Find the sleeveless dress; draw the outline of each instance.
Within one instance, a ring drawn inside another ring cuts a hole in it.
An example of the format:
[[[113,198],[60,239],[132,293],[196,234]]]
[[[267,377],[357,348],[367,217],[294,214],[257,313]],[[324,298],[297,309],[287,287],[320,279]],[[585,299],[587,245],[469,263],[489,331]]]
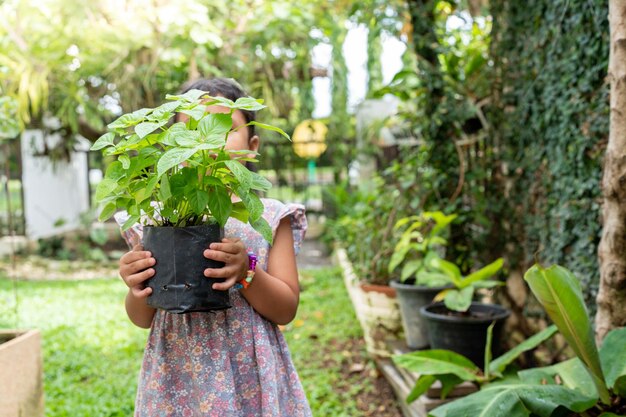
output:
[[[160,310],[156,311],[147,343],[140,375],[135,410],[135,417],[310,417],[312,414],[283,336],[277,325],[271,323],[256,312],[238,290],[230,288],[231,309],[212,312],[199,312],[176,314]],[[262,199],[265,209],[263,216],[275,232],[281,220],[290,217],[296,253],[302,241],[307,225],[303,205],[285,204],[273,199]],[[239,237],[258,257],[258,265],[265,270],[270,246],[251,226],[231,217],[225,227],[225,237]],[[141,235],[141,226],[125,233],[126,240],[130,242]],[[116,216],[116,220],[122,224],[125,216]]]

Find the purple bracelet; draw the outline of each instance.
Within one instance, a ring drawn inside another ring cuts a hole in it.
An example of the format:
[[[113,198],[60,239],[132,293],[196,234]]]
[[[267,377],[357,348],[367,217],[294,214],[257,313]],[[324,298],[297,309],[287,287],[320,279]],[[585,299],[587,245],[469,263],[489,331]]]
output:
[[[245,277],[233,286],[237,289],[245,289],[249,287],[254,277],[255,273],[256,266],[258,258],[252,251],[248,251],[249,268]]]

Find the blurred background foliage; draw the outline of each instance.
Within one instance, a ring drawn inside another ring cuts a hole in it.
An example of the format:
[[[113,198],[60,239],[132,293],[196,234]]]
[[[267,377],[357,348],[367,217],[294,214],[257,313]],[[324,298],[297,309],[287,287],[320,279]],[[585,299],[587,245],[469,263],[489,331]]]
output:
[[[322,120],[329,126],[328,149],[317,163],[330,171],[336,187],[325,186],[324,200],[329,222],[326,239],[343,241],[364,279],[384,283],[390,279],[386,266],[396,237],[388,225],[395,219],[428,209],[458,214],[446,256],[467,271],[504,255],[509,271],[523,271],[536,259],[563,264],[583,279],[588,304],[592,309],[599,279],[596,251],[601,226],[599,218],[601,163],[608,135],[608,85],[605,79],[608,57],[608,5],[601,0],[572,0],[509,2],[503,0],[307,1],[302,2],[237,0],[225,4],[207,1],[121,0],[106,2],[93,0],[6,0],[0,3],[0,94],[14,99],[21,128],[42,126],[45,116],[58,116],[65,141],[47,154],[58,157],[67,156],[77,132],[92,141],[102,133],[106,124],[122,112],[157,105],[164,95],[197,76],[227,76],[239,80],[253,96],[264,98],[269,109],[259,117],[291,133],[299,121],[311,118],[315,104],[311,86],[315,77],[330,77],[332,112]],[[354,111],[349,108],[348,68],[342,47],[350,28],[359,25],[367,29],[367,98],[398,97],[399,111],[379,124],[373,133],[357,138]],[[388,84],[383,83],[380,57],[384,38],[391,36],[405,43],[404,67]],[[261,168],[302,168],[307,164],[287,147],[277,146],[268,134]],[[348,169],[359,151],[376,157],[378,178],[367,187],[348,181]],[[321,44],[331,45],[331,62],[326,68],[313,65],[312,49]],[[377,145],[383,126],[406,140],[383,148]]]

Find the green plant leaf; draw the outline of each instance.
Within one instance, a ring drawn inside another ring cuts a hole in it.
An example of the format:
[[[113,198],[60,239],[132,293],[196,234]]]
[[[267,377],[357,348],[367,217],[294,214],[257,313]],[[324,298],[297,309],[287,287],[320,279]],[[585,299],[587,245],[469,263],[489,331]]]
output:
[[[266,220],[262,217],[261,217],[254,221],[250,221],[250,225],[258,232],[259,232],[264,239],[271,245],[273,244],[273,232],[270,226]]]
[[[199,121],[206,113],[206,106],[200,105],[194,105],[188,108],[180,109],[179,112],[187,115],[194,120]]]
[[[90,150],[95,151],[100,150],[106,147],[114,145],[114,140],[116,136],[114,132],[108,132],[98,138],[95,143],[91,146]]]
[[[256,99],[249,97],[239,97],[232,106],[232,108],[244,110],[254,111],[258,111],[266,107],[266,106],[262,104],[264,100]]]
[[[461,289],[462,290],[451,289],[447,291],[443,300],[445,305],[448,309],[456,311],[463,312],[467,311],[471,305],[472,300],[474,292],[474,287],[469,286]]]
[[[272,131],[276,132],[280,134],[284,137],[290,140],[291,140],[290,136],[285,132],[281,129],[277,127],[265,124],[256,121],[252,121],[245,125],[252,125],[257,126],[263,129]]]
[[[399,241],[392,255],[388,266],[388,270],[391,274],[404,260],[406,256],[410,249],[410,246],[408,245],[401,246],[402,241]]]
[[[208,113],[200,121],[198,125],[198,130],[201,136],[204,141],[214,138],[221,140],[225,137],[232,127],[232,117],[230,114],[218,113]]]
[[[160,178],[160,182],[159,193],[158,195],[161,202],[166,202],[172,195],[170,187],[169,178],[167,175],[162,175]]]
[[[603,341],[599,352],[603,370],[606,377],[606,382],[608,386],[621,396],[626,398],[626,328],[619,328],[613,330],[608,333]]]
[[[555,325],[551,325],[520,343],[510,350],[492,361],[489,367],[490,372],[494,374],[502,374],[508,365],[523,353],[536,347],[553,336],[558,330]]]
[[[143,138],[150,134],[167,123],[167,120],[159,122],[144,122],[140,123],[135,126],[135,132],[139,138]]]
[[[445,399],[452,390],[458,385],[464,381],[456,375],[452,374],[444,374],[442,375],[438,375],[437,378],[442,384],[441,391],[441,399]]]
[[[600,397],[603,403],[608,403],[610,399],[604,378],[589,316],[583,298],[579,282],[571,272],[557,264],[545,269],[536,264],[526,272],[524,278],[528,283],[535,296],[541,303],[551,319],[557,326],[576,354],[585,364],[595,383]]]
[[[153,174],[148,180],[143,187],[138,190],[135,195],[135,200],[137,204],[139,204],[148,199],[151,199],[153,191],[157,183],[159,178]]]
[[[157,175],[160,176],[170,169],[181,164],[189,159],[193,155],[197,152],[195,148],[174,148],[164,153],[159,160],[157,166]]]
[[[104,177],[112,180],[117,182],[121,178],[125,177],[126,173],[120,161],[114,161],[109,164],[106,170]]]
[[[427,391],[436,380],[435,376],[429,375],[420,375],[416,381],[414,386],[406,398],[405,402],[410,403],[416,400],[423,394]]]
[[[392,359],[395,364],[399,366],[422,375],[436,375],[453,374],[466,381],[477,381],[480,370],[476,365],[467,358],[457,353],[451,351],[438,349],[417,351],[399,355],[393,355]]]
[[[218,222],[222,227],[225,225],[232,210],[232,204],[229,193],[222,187],[211,187],[212,189],[209,194],[208,206],[211,212],[211,214]]]
[[[173,139],[177,145],[184,147],[192,148],[196,147],[201,144],[200,139],[200,134],[198,131],[188,130],[174,130],[167,139]]]
[[[420,271],[415,275],[416,280],[416,284],[423,285],[432,288],[439,287],[443,287],[450,284],[450,280],[448,276],[444,274],[439,272]]]
[[[134,215],[131,215],[121,227],[122,231],[126,231],[127,230],[134,225],[139,222],[140,218],[140,215],[138,214]]]
[[[504,259],[500,258],[495,261],[480,269],[472,273],[466,277],[461,281],[461,288],[466,287],[480,281],[486,280],[494,275],[502,268]]]
[[[404,265],[401,272],[401,281],[404,281],[413,276],[418,269],[423,265],[423,261],[418,259],[417,259],[406,262]],[[394,254],[395,256],[395,251]],[[393,259],[393,254],[392,257]]]
[[[106,126],[112,130],[118,129],[122,129],[133,126],[141,122],[146,116],[152,112],[152,109],[148,108],[144,108],[127,114],[121,116],[117,119],[108,125]]]
[[[100,221],[105,221],[111,217],[116,212],[117,208],[117,207],[115,202],[111,202],[107,204],[106,204],[100,213],[98,217],[99,222]]]
[[[231,217],[233,217],[237,219],[243,223],[248,223],[249,219],[249,215],[248,211],[243,203],[243,202],[240,201],[233,204],[232,212],[231,213]]]
[[[247,209],[249,213],[249,217],[251,223],[259,219],[262,215],[264,210],[264,206],[260,198],[255,193],[251,192],[244,192],[238,188],[236,190],[236,195],[240,197],[243,203]]]
[[[521,383],[486,385],[481,390],[470,395],[438,407],[430,412],[428,416],[441,417],[527,417],[531,416],[550,417],[555,410],[561,406],[575,412],[581,412],[590,408],[596,403],[596,399],[587,397],[576,391],[558,385],[529,385]]]
[[[224,162],[225,164],[237,179],[239,183],[240,188],[243,192],[248,193],[250,189],[252,182],[252,177],[249,170],[241,163],[235,160],[229,160]]]
[[[576,357],[550,366],[529,369],[519,371],[518,375],[521,381],[528,384],[539,385],[551,384],[556,385],[561,385],[580,392],[586,396],[598,399],[597,389],[589,373],[580,359]]]
[[[154,109],[148,118],[149,120],[158,121],[166,121],[166,123],[176,110],[181,104],[181,102],[177,100],[178,101],[167,102]]]
[[[127,154],[123,154],[118,157],[118,161],[122,164],[121,165],[124,170],[128,170],[130,168],[131,162],[130,158]]]
[[[188,192],[187,195],[192,209],[194,213],[199,215],[203,213],[207,206],[208,205],[209,197],[206,191],[201,189],[196,188]]]
[[[192,89],[185,93],[180,95],[167,94],[166,97],[167,100],[177,100],[189,102],[193,102],[198,101],[202,97],[207,96],[207,98],[210,98],[210,94],[205,91],[200,90],[196,89]]]
[[[457,288],[461,288],[462,280],[461,282],[462,277],[461,273],[458,267],[454,264],[438,257],[434,257],[429,260],[429,267],[442,272],[446,274],[450,279],[451,283],[455,285]]]
[[[104,178],[98,185],[96,188],[95,198],[99,201],[103,200],[114,192],[118,186],[117,181],[109,178]]]
[[[251,185],[251,189],[265,192],[269,190],[272,186],[271,182],[264,177],[257,173],[251,171],[251,179],[252,177]]]

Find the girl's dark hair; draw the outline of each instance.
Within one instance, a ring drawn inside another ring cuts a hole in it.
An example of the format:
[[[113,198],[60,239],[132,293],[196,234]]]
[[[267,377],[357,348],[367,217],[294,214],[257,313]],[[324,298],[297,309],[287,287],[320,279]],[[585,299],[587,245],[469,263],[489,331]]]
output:
[[[241,86],[232,78],[216,78],[206,79],[202,78],[188,82],[183,85],[180,93],[183,94],[191,90],[195,89],[208,92],[211,96],[222,96],[230,100],[235,101],[239,98],[248,96]],[[248,123],[255,120],[255,112],[247,110],[240,110],[244,116],[246,123]],[[255,130],[254,125],[247,126],[250,139],[255,135]]]

